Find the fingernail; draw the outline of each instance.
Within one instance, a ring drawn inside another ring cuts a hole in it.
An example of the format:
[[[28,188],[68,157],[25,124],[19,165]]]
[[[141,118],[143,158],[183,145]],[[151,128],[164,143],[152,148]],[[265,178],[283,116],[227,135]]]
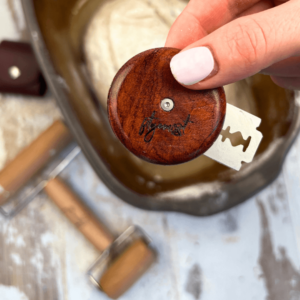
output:
[[[171,71],[176,80],[181,83],[185,85],[191,85],[196,83],[204,79],[213,71],[214,67],[214,59],[212,54],[210,50],[206,47],[195,47],[179,53],[173,57],[170,63]]]

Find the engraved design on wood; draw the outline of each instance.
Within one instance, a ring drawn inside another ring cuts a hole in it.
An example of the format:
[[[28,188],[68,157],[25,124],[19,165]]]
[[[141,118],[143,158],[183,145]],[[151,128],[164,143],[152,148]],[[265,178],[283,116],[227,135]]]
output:
[[[167,165],[183,163],[193,159],[207,151],[215,141],[222,129],[226,108],[225,90],[221,87],[214,89],[201,91],[188,89],[178,83],[172,74],[170,68],[170,60],[181,50],[172,48],[154,48],[138,54],[128,61],[117,73],[112,83],[108,97],[108,113],[110,124],[115,134],[127,149],[140,158],[152,163]],[[172,100],[172,110],[165,110],[161,103],[166,99]]]
[[[158,119],[155,116],[156,111],[153,111],[152,115],[150,117],[146,117],[143,122],[141,126],[139,131],[139,135],[143,135],[144,131],[145,132],[144,141],[148,143],[153,139],[156,129],[160,129],[165,130],[169,132],[173,135],[176,136],[180,136],[184,134],[184,131],[188,124],[188,123],[192,123],[194,122],[190,120],[190,115],[189,113],[187,117],[183,124],[177,123],[170,125],[159,123],[153,123],[153,120]]]

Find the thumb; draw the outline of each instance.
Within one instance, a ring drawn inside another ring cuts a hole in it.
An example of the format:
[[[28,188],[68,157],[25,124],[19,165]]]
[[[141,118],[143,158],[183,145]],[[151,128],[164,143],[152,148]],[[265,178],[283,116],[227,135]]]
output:
[[[294,0],[268,10],[252,15],[239,18],[221,27],[205,37],[190,45],[172,58],[170,65],[173,74],[177,81],[191,89],[204,89],[213,88],[234,82],[250,76],[271,65],[286,58],[300,54],[300,24],[299,20],[300,6],[300,1]]]

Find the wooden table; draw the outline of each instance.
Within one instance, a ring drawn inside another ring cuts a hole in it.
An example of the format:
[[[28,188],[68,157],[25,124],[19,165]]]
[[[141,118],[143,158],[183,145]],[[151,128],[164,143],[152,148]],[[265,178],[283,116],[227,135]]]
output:
[[[204,218],[194,217],[178,213],[150,212],[133,207],[116,198],[97,177],[83,155],[79,155],[61,175],[107,225],[117,233],[121,233],[131,224],[138,224],[153,238],[153,244],[159,253],[158,261],[138,283],[120,299],[155,300],[255,300],[295,300],[300,299],[300,165],[300,137],[290,151],[280,175],[277,180],[263,191],[239,206],[214,216]],[[82,236],[42,192],[33,202],[16,217],[9,221],[0,216],[0,300],[86,300],[107,299],[107,297],[92,286],[85,273],[99,254],[87,240]],[[27,99],[17,96],[0,95],[0,167],[58,117],[59,113],[50,93],[45,100]],[[26,37],[25,25],[18,0],[0,0],[0,39],[7,38],[15,40]]]

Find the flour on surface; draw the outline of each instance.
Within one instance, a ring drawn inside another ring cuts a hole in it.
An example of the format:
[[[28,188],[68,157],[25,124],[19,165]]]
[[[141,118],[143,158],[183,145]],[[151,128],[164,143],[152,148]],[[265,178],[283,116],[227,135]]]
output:
[[[25,294],[15,287],[11,286],[8,286],[0,285],[0,290],[1,300],[29,300],[27,296]]]

